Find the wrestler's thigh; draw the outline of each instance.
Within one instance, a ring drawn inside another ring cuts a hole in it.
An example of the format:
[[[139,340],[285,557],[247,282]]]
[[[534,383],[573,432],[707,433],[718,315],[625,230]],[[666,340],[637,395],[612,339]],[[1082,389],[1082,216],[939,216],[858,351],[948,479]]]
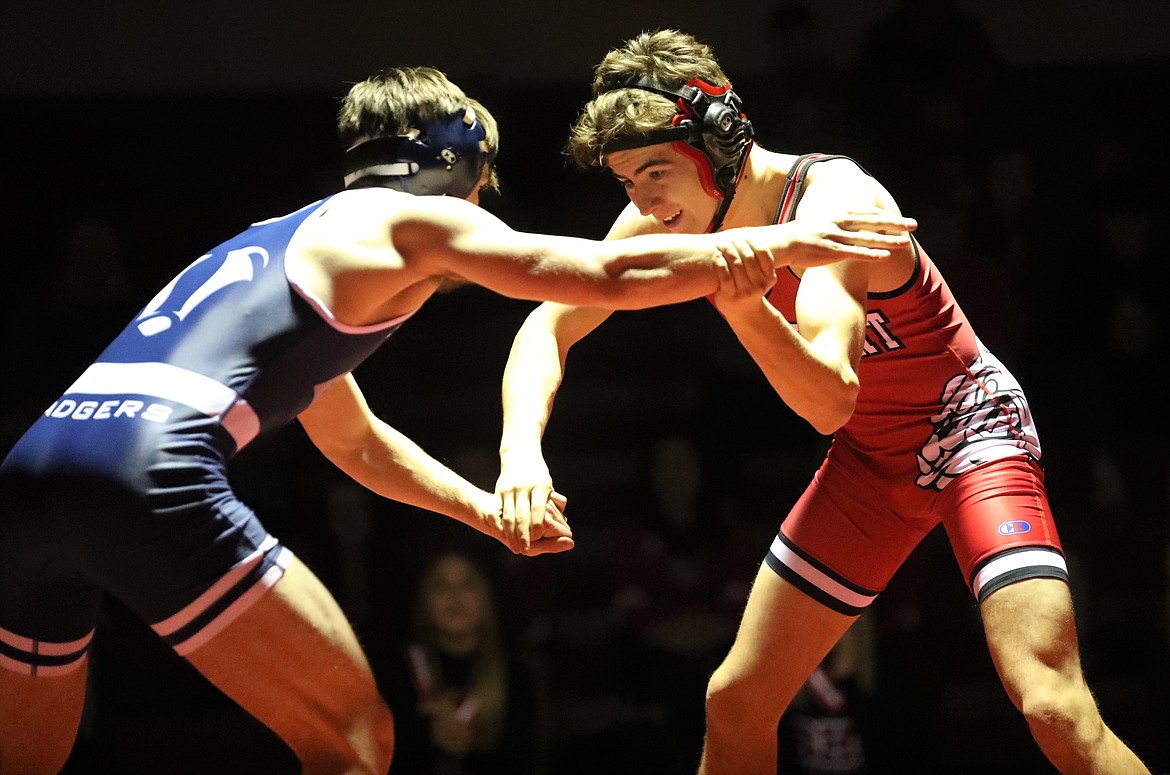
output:
[[[62,675],[30,676],[0,667],[0,775],[29,775],[56,773],[65,765],[74,742],[84,703],[86,688],[87,664],[83,661],[81,665]]]
[[[386,712],[368,664],[350,624],[331,594],[301,561],[295,559],[278,582],[225,629],[186,656],[190,662],[212,682],[297,749],[300,742],[317,739],[320,728],[342,730],[354,720]]]
[[[992,593],[981,605],[981,612],[991,656],[1008,692],[1017,701],[1023,688],[1056,690],[1083,682],[1078,648],[1073,605],[1069,587],[1064,581],[1050,578],[1031,578],[1003,587]]]
[[[761,566],[754,583],[733,645],[720,669],[725,680],[750,683],[775,701],[788,701],[857,617],[839,613],[818,602],[782,578],[766,563]]]

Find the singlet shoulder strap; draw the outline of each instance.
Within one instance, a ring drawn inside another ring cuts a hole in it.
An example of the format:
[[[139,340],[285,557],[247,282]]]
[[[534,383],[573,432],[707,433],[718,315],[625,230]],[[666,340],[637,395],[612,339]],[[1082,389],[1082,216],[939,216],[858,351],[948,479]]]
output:
[[[798,204],[804,192],[804,185],[808,170],[816,162],[842,158],[850,159],[846,156],[815,153],[799,156],[790,170],[782,192],[774,220],[774,224],[785,223],[793,218]]]

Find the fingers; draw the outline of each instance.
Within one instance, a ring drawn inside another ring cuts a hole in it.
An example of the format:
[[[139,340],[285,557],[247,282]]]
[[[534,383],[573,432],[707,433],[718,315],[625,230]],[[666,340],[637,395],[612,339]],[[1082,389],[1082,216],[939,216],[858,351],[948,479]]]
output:
[[[534,539],[538,539],[544,534],[546,519],[546,505],[551,493],[551,488],[543,486],[536,486],[528,488],[518,488],[506,490],[500,493],[501,501],[501,523],[502,540],[515,552],[522,552],[528,548]]]
[[[887,249],[868,247],[864,245],[853,244],[845,242],[836,242],[830,241],[827,245],[832,246],[828,249],[834,254],[823,263],[847,259],[856,259],[870,261],[878,261],[888,259],[891,255],[891,251]]]
[[[721,279],[719,293],[723,297],[742,298],[759,295],[771,288],[776,279],[773,255],[769,251],[758,246],[741,235],[730,239],[720,247],[727,271]]]
[[[869,212],[851,211],[845,215],[834,220],[838,226],[849,231],[865,231],[887,233],[913,232],[917,229],[917,219],[909,218],[886,211],[877,211]]]
[[[560,493],[554,493],[548,498],[542,535],[533,534],[532,540],[526,546],[513,548],[513,552],[527,556],[563,552],[574,548],[575,544],[567,519],[560,506],[568,501]]]
[[[521,553],[527,556],[537,556],[543,554],[559,553],[573,549],[575,544],[572,538],[556,536],[558,537],[549,537],[540,539],[532,543],[529,548]]]
[[[549,553],[560,553],[574,548],[575,544],[571,531],[563,517],[559,519],[550,519],[546,524],[546,534],[538,539],[533,540],[528,546],[518,553],[528,556],[534,556]]]
[[[569,526],[567,518],[561,510],[554,504],[550,503],[550,507],[547,511],[548,518],[546,520],[544,527],[544,537],[572,537],[572,532]]]
[[[905,247],[910,244],[910,237],[908,233],[887,234],[866,230],[851,230],[842,228],[829,236],[846,244],[883,249],[895,249]]]
[[[759,246],[745,238],[740,240],[741,244],[741,250],[744,255],[744,264],[750,279],[752,288],[761,288],[766,291],[771,289],[776,280],[776,273],[774,259],[772,252]]]
[[[524,500],[523,491],[511,489],[500,492],[501,503],[500,522],[500,539],[514,554],[522,549],[522,545],[518,538],[517,524],[518,520],[518,512],[524,512],[526,508],[520,505]]]
[[[888,213],[852,213],[832,221],[837,228],[823,236],[841,245],[841,251],[850,257],[866,260],[879,260],[887,258],[895,251],[909,246],[911,241],[909,232],[917,228],[916,220]]]
[[[719,292],[722,293],[735,288],[738,283],[738,278],[742,276],[742,258],[735,243],[731,241],[719,246],[719,266],[721,270],[719,274]]]

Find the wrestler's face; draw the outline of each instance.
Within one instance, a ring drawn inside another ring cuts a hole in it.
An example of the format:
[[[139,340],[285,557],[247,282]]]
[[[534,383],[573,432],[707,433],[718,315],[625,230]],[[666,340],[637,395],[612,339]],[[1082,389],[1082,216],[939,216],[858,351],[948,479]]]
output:
[[[631,201],[643,215],[652,217],[669,231],[684,233],[703,233],[709,227],[719,202],[704,190],[695,162],[675,149],[673,142],[612,152],[606,156],[607,166],[625,189]]]

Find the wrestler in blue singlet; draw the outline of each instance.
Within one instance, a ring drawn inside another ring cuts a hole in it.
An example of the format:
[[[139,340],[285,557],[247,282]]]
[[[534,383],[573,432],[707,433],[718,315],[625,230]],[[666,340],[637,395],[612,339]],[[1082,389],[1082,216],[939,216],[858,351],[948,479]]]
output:
[[[257,435],[285,426],[310,404],[319,388],[362,363],[402,323],[401,319],[362,329],[343,325],[286,274],[285,251],[298,226],[328,209],[328,198],[284,217],[259,223],[197,259],[160,292],[18,442],[0,468],[0,666],[36,675],[67,672],[85,656],[104,590],[122,600],[181,654],[194,650],[279,578],[292,557],[233,493],[226,477],[227,461]]]

